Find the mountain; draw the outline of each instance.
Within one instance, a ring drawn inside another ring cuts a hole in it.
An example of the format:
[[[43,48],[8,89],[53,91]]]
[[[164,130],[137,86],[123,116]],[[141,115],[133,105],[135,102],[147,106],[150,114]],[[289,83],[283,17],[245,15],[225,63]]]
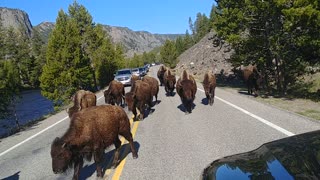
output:
[[[221,72],[225,75],[233,74],[232,69],[233,69],[232,65],[228,61],[234,51],[229,44],[224,42],[225,41],[220,41],[220,43],[212,43],[215,42],[219,42],[216,33],[212,31],[205,36],[196,44],[181,54],[178,58],[179,62],[176,67],[177,75],[179,75],[185,68],[189,72],[193,74],[197,79],[203,80],[204,73],[208,71],[214,72],[216,74],[220,74]]]
[[[3,27],[7,28],[12,27],[16,30],[21,31],[26,35],[29,37],[31,37],[31,36],[33,29],[32,25],[29,19],[29,17],[27,13],[21,10],[15,9],[6,8],[0,7],[0,20]]]
[[[133,57],[134,53],[141,54],[145,51],[148,52],[157,47],[161,46],[165,41],[167,39],[173,40],[177,37],[183,34],[153,34],[149,32],[145,31],[134,31],[126,27],[118,27],[106,25],[103,25],[104,30],[110,35],[111,39],[114,43],[121,43],[125,49],[125,53],[127,57]],[[55,24],[52,22],[43,22],[38,25],[33,27],[26,12],[17,9],[3,8],[0,7],[0,14],[2,25],[5,27],[9,27],[11,26],[15,29],[20,31],[21,26],[25,33],[28,37],[31,37],[33,31],[36,30],[40,33],[44,41],[47,42],[51,32],[54,28]]]
[[[125,48],[126,56],[131,57],[135,54],[133,53],[141,54],[145,51],[148,52],[157,47],[161,46],[168,39],[173,40],[179,36],[182,36],[178,34],[152,34],[146,31],[134,31],[126,27],[118,27],[106,25],[103,25],[104,29],[110,36],[113,42],[117,43],[121,43]]]

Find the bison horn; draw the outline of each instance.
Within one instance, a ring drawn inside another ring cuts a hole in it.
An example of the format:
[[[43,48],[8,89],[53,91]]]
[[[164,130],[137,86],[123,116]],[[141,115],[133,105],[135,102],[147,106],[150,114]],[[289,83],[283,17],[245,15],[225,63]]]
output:
[[[65,148],[66,144],[67,143],[63,143],[61,147],[64,148]]]

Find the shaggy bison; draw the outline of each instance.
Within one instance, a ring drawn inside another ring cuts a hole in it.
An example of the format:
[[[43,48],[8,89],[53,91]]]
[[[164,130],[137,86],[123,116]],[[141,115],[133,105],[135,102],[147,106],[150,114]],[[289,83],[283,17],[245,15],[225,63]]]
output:
[[[148,83],[150,85],[151,89],[151,95],[154,96],[155,96],[156,101],[156,105],[158,102],[158,98],[157,100],[159,89],[159,84],[156,78],[148,76],[145,76],[142,81]]]
[[[172,96],[173,96],[173,92],[175,88],[176,79],[175,74],[174,76],[169,68],[165,73],[164,76],[164,84],[166,93],[171,95]]]
[[[210,72],[207,72],[204,76],[203,85],[206,97],[207,98],[210,105],[212,106],[214,102],[215,91],[216,85],[216,79],[215,75]]]
[[[157,73],[157,76],[160,82],[160,86],[162,86],[164,82],[163,77],[164,79],[164,75],[167,69],[166,68],[163,64],[159,69]]]
[[[245,82],[248,89],[248,94],[251,95],[254,91],[254,95],[256,96],[260,95],[258,93],[260,84],[262,81],[262,77],[258,71],[256,66],[249,65],[243,69],[243,77]]]
[[[66,132],[61,138],[57,137],[53,142],[51,146],[52,169],[54,173],[62,173],[74,165],[74,172],[73,179],[79,179],[80,170],[83,165],[83,157],[90,161],[93,154],[96,165],[97,177],[103,177],[101,164],[103,159],[104,150],[113,143],[116,148],[113,163],[114,168],[118,162],[121,143],[118,136],[119,134],[129,141],[133,157],[137,159],[138,155],[133,144],[133,139],[130,130],[130,124],[126,113],[120,106],[103,105],[88,108],[74,114],[71,120],[70,126]]]
[[[140,80],[140,77],[136,75],[132,75],[131,80],[131,86],[133,86],[133,85],[136,80]]]
[[[197,89],[197,86],[195,81],[192,75],[190,75],[184,70],[181,76],[178,80],[176,86],[176,90],[181,99],[182,102],[186,110],[186,114],[190,113],[192,112],[192,108],[193,102],[194,101]]]
[[[121,107],[124,103],[123,104],[125,92],[124,85],[122,83],[115,80],[114,80],[110,82],[109,85],[108,89],[104,91],[105,103],[113,105],[117,104],[118,106],[121,105]]]
[[[69,116],[70,119],[71,117],[74,113],[86,108],[93,106],[96,106],[97,99],[95,94],[89,91],[81,90],[80,90],[75,93],[75,94],[72,98],[72,99],[74,103],[73,107],[72,107],[68,109],[67,108],[67,112]]]
[[[140,119],[143,119],[144,117],[145,110],[147,109],[146,104],[148,107],[149,111],[149,113],[152,106],[152,100],[151,87],[148,83],[144,82],[141,80],[137,80],[134,84],[131,89],[132,94],[131,94],[133,102],[132,109],[132,111],[134,115],[134,120],[137,120],[137,113],[136,109],[137,107],[140,112]],[[130,102],[128,105],[128,108],[130,108]]]

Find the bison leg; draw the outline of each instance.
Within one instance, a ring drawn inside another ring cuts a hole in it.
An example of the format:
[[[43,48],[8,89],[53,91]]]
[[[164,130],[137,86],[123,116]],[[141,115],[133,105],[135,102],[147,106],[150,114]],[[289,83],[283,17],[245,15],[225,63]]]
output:
[[[133,158],[135,159],[138,158],[138,155],[134,146],[133,141],[132,135],[129,128],[126,129],[128,130],[119,133],[120,135],[124,137],[127,141],[129,141],[130,146]]]
[[[96,165],[97,177],[103,177],[102,169],[101,164],[103,160],[103,155],[104,149],[100,148],[97,148],[94,152],[94,158]]]
[[[114,159],[112,165],[113,170],[115,168],[117,164],[119,159],[119,154],[121,153],[119,153],[121,145],[121,140],[120,142],[119,137],[116,137],[115,141],[114,139],[114,143],[116,150],[114,155]]]
[[[83,164],[83,159],[82,157],[78,157],[75,161],[74,166],[74,171],[73,180],[77,180],[79,179],[80,169],[82,168]]]
[[[138,108],[139,112],[140,110],[139,119],[142,120],[144,119],[145,108],[145,104],[141,102],[140,101]]]

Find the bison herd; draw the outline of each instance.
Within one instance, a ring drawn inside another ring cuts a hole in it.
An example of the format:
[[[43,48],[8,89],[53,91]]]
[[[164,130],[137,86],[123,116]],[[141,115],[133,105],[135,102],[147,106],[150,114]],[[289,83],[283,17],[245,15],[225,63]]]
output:
[[[116,149],[112,166],[115,167],[119,160],[119,152],[121,144],[119,138],[119,134],[129,141],[130,146],[133,157],[137,159],[138,155],[133,144],[133,139],[130,130],[130,125],[128,116],[123,108],[127,105],[128,109],[134,114],[134,120],[144,119],[146,112],[152,113],[151,108],[158,103],[159,84],[164,87],[167,96],[175,96],[174,90],[179,95],[186,114],[191,113],[193,108],[193,104],[197,90],[197,85],[194,77],[185,70],[177,80],[175,74],[168,68],[162,65],[157,72],[158,79],[148,76],[143,77],[143,79],[132,77],[132,83],[130,91],[125,94],[125,89],[123,84],[114,80],[110,82],[108,89],[104,91],[105,102],[107,105],[96,106],[97,100],[96,95],[90,91],[80,90],[72,97],[74,106],[67,110],[70,120],[70,126],[62,137],[57,137],[53,142],[51,147],[52,167],[54,173],[63,173],[69,168],[74,167],[74,172],[73,179],[78,179],[85,158],[90,161],[93,155],[96,165],[97,177],[103,177],[102,165],[104,150],[109,146],[114,144]],[[249,95],[253,91],[257,94],[260,75],[255,66],[250,66],[243,71],[244,79],[247,85]],[[204,74],[203,83],[203,88],[209,105],[213,106],[216,86],[216,78],[213,73],[209,72]],[[140,113],[138,118],[137,108]],[[153,97],[155,97],[155,101],[153,103]]]

